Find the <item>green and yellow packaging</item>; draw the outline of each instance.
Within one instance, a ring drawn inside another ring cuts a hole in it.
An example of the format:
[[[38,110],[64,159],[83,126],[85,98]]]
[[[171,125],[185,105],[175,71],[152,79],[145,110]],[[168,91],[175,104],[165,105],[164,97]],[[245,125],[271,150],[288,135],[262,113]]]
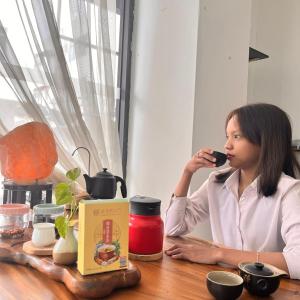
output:
[[[81,200],[79,204],[79,225],[78,248],[78,256],[77,267],[79,272],[83,275],[105,272],[128,268],[128,234],[129,212],[129,205],[127,199],[113,199],[111,200]]]

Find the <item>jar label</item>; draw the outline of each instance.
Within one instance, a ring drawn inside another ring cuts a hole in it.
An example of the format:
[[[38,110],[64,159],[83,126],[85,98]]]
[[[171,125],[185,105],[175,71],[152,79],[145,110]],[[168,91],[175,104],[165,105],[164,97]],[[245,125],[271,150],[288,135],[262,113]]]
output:
[[[113,243],[112,242],[112,220],[110,219],[108,219],[103,221],[103,239],[104,243],[109,244]]]

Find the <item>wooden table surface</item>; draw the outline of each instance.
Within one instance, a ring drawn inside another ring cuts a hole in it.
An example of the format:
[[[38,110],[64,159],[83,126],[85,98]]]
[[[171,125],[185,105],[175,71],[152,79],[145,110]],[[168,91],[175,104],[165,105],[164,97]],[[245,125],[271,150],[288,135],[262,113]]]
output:
[[[172,259],[164,254],[163,259],[153,262],[131,261],[140,269],[142,276],[141,282],[135,287],[114,291],[110,296],[103,299],[128,300],[134,299],[143,300],[150,300],[163,299],[167,300],[182,299],[213,299],[206,287],[206,274],[212,270],[225,270],[222,267],[213,265],[203,265],[182,261]],[[5,300],[16,299],[20,300],[24,299],[28,300],[81,299],[72,295],[63,284],[50,279],[45,275],[31,268],[7,263],[0,263],[0,299]],[[271,296],[263,299],[295,300],[300,298],[300,281],[295,280],[281,279],[280,288]],[[176,242],[181,242],[186,243],[187,239],[177,239],[165,238],[165,248]],[[252,296],[244,289],[243,293],[239,299],[260,299]],[[235,270],[226,269],[226,270],[236,272]]]

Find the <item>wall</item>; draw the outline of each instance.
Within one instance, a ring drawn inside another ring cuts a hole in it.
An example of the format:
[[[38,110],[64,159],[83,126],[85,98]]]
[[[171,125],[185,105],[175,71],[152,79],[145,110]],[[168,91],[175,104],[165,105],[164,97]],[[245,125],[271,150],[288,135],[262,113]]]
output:
[[[280,105],[282,94],[282,58],[283,56],[282,39],[284,32],[280,0],[271,3],[267,0],[262,1],[252,0],[251,34],[250,45],[254,48],[270,56],[269,58],[261,60],[250,62],[249,67],[248,98],[249,103],[258,102],[265,102]]]
[[[195,104],[194,113],[193,142],[193,154],[200,148],[207,146],[214,148],[220,151],[224,151],[225,135],[224,123],[227,115],[231,110],[247,103],[248,59],[248,53],[250,34],[250,27],[251,5],[251,1],[227,1],[223,4],[218,1],[205,0],[201,1],[199,22],[197,60]],[[211,170],[207,169],[199,172],[194,176],[192,181],[191,190],[195,190],[207,177]],[[196,230],[197,235],[205,237],[209,237],[209,225],[204,226],[200,225]]]
[[[300,120],[299,116],[300,106],[300,91],[299,87],[300,69],[300,60],[299,56],[300,50],[300,2],[297,0],[279,0],[275,1],[271,0],[253,0],[251,39],[251,45],[271,56],[269,58],[259,61],[251,63],[249,70],[248,95],[249,102],[263,101],[275,104],[281,107],[290,115],[293,126],[294,133],[293,135],[294,139],[300,139]]]
[[[248,64],[248,52],[250,28],[250,16],[251,8],[250,1],[229,0],[225,3],[215,0],[198,1],[160,0],[136,0],[134,30],[131,97],[129,133],[128,164],[127,168],[129,197],[136,194],[150,195],[162,199],[164,211],[185,163],[199,147],[209,146],[222,150],[224,142],[224,121],[227,114],[232,108],[246,103]],[[192,192],[204,181],[208,173],[204,170],[195,175],[191,187]],[[196,229],[193,234],[206,238],[211,237],[207,224]]]
[[[184,1],[176,0],[172,1],[162,0],[140,0],[135,2],[133,41],[132,68],[128,152],[127,177],[129,196],[140,194],[159,198],[163,200],[163,211],[166,206],[186,158],[190,156],[192,145],[192,136],[195,76],[196,68],[196,56],[198,21],[198,1],[194,0]]]

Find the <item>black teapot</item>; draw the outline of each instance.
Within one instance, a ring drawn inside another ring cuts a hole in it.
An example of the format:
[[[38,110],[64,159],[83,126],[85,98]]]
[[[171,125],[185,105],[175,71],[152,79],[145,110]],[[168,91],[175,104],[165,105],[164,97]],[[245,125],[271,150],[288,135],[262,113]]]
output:
[[[117,182],[121,182],[121,193],[123,198],[127,198],[127,190],[125,181],[120,177],[119,176],[115,176],[107,171],[107,168],[103,168],[103,172],[98,172],[95,177],[91,177],[86,174],[83,175],[85,179],[86,185],[86,189],[89,195],[94,198],[97,199],[111,199],[115,198],[116,194],[117,186]]]
[[[243,262],[238,265],[239,271],[240,276],[244,279],[244,286],[251,294],[259,296],[267,296],[276,291],[279,286],[281,276],[287,276],[288,274],[284,271],[279,269],[274,266],[268,264],[264,264],[259,262]]]

